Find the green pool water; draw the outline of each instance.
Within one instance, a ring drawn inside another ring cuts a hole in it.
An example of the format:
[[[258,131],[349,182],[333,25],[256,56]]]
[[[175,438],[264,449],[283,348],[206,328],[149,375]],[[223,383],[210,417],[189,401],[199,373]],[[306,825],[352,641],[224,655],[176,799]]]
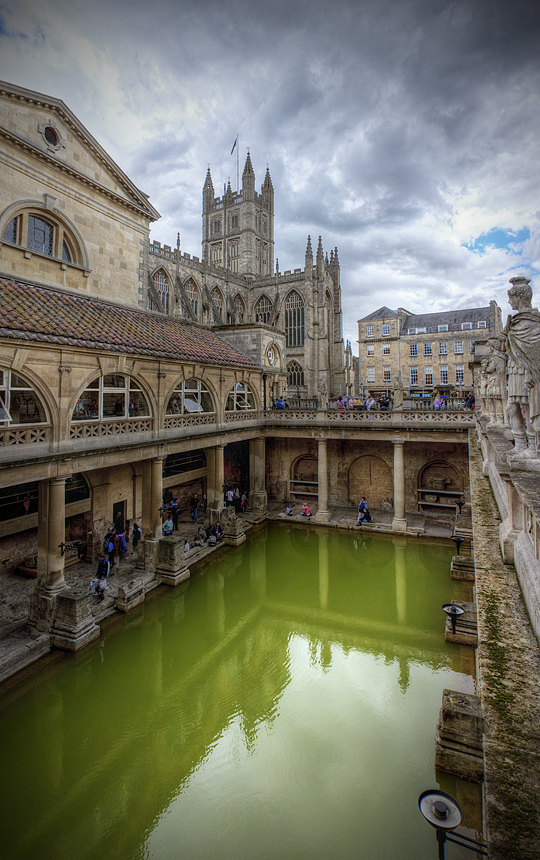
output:
[[[183,859],[192,860],[372,860],[436,858],[436,835],[418,812],[418,794],[437,785],[457,795],[464,789],[449,779],[442,782],[434,769],[434,732],[444,687],[473,693],[473,650],[445,644],[443,602],[471,598],[449,576],[452,547],[403,538],[376,538],[324,529],[275,525],[262,528],[240,549],[227,549],[195,572],[186,588],[162,589],[145,604],[102,628],[101,638],[77,655],[58,654],[5,691],[0,699],[1,833],[2,855],[10,860],[80,860]],[[461,855],[448,845],[447,860]]]

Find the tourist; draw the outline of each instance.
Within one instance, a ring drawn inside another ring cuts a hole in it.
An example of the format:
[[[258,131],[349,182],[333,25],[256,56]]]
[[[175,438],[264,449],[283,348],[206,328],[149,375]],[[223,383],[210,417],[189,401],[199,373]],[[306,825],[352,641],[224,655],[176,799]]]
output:
[[[355,409],[356,403],[355,397],[351,395],[348,402],[348,409]]]
[[[276,399],[276,403],[275,408],[279,410],[281,410],[285,409],[285,403],[282,397],[281,396]]]
[[[363,496],[358,507],[358,516],[356,525],[359,525],[363,522],[372,522],[372,518],[369,512],[366,499]]]
[[[173,520],[171,514],[169,514],[166,520],[163,522],[162,529],[163,536],[171,536],[174,529],[174,525]]]
[[[344,397],[340,397],[337,402],[337,407],[339,411],[345,411],[346,409],[346,398]]]
[[[127,553],[127,545],[125,537],[122,530],[115,536],[115,548],[118,553],[118,562],[119,566],[120,566]]]
[[[371,410],[376,404],[371,392],[370,392],[367,399],[366,400],[365,407],[367,411]]]
[[[170,508],[170,513],[173,519],[173,526],[175,531],[178,530],[178,521],[180,510],[178,502],[177,497],[174,497],[171,503]]]
[[[246,492],[243,492],[241,497],[240,508],[242,513],[244,513],[247,507],[247,496]]]
[[[293,509],[289,502],[286,508],[285,512],[287,516],[293,516]]]
[[[441,394],[437,394],[436,398],[433,404],[433,409],[440,410],[443,408],[443,401],[440,395]]]
[[[108,588],[107,579],[104,575],[99,580],[96,590],[99,602],[104,600],[105,592]]]
[[[191,517],[192,521],[197,525],[197,510],[199,505],[199,501],[196,493],[190,498]]]
[[[219,522],[217,522],[214,531],[215,536],[217,541],[221,540],[223,537],[223,530]]]
[[[134,521],[133,527],[131,539],[132,539],[132,545],[134,553],[138,553],[138,544],[140,540],[142,535],[141,530],[137,523]]]
[[[186,540],[185,539],[184,549],[184,553],[187,553],[190,549],[190,545],[188,541]]]
[[[302,506],[301,510],[301,514],[302,516],[310,518],[311,516],[311,512],[309,507],[306,502]]]
[[[228,507],[233,506],[234,493],[232,489],[232,488],[229,487],[226,492],[225,496],[226,502],[226,506]]]
[[[103,551],[107,554],[110,564],[111,569],[114,565],[115,551],[115,543],[116,529],[112,526],[110,530],[106,535],[103,542]]]
[[[201,525],[198,530],[197,535],[197,540],[200,541],[200,545],[204,544],[207,540],[207,536],[206,531],[202,525]]]
[[[98,563],[96,575],[96,579],[98,580],[104,576],[107,577],[110,571],[110,564],[109,559],[104,556],[104,554],[99,554],[98,559]]]

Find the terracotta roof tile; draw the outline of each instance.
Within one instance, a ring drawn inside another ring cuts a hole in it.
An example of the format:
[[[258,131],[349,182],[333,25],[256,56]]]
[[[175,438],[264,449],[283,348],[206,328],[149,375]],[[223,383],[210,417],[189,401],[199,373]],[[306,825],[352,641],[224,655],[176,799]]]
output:
[[[0,277],[0,335],[4,337],[63,344],[92,349],[131,353],[213,365],[226,365],[254,369],[259,368],[249,357],[206,328],[178,319],[169,318],[122,306],[107,303],[93,298],[65,293]]]

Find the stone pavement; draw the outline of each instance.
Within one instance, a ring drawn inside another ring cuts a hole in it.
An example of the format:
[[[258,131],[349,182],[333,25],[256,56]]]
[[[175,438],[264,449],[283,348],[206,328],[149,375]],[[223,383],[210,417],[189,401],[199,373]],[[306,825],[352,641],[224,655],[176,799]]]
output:
[[[0,577],[0,683],[43,656],[50,652],[50,634],[39,634],[29,623],[30,598],[35,589],[36,580],[4,572]],[[145,574],[136,567],[137,556],[129,553],[122,565],[113,567],[105,599],[100,603],[96,601],[94,612],[97,623],[115,612],[119,586],[127,585],[135,576],[144,578],[146,592],[161,583],[151,574]],[[347,529],[375,532],[391,532],[393,513],[389,511],[372,511],[373,523],[356,527],[356,511],[345,506],[330,509],[330,521],[325,526],[332,528]],[[431,517],[423,513],[407,515],[408,535],[422,533],[432,538],[449,539],[453,531],[454,516],[446,514]],[[95,576],[96,565],[88,562],[79,562],[65,569],[65,581],[68,586],[89,589],[91,579]],[[285,515],[283,503],[271,502],[268,506],[266,520],[283,519],[305,525],[307,520],[300,515],[300,505],[295,506],[295,515],[291,519]],[[188,517],[179,521],[179,530],[173,534],[191,541],[199,528]],[[186,557],[189,565],[200,562],[207,554],[221,550],[220,546],[213,548],[191,548]],[[243,519],[248,529],[262,520],[248,512],[238,516]],[[308,524],[316,526],[315,520],[311,517]]]

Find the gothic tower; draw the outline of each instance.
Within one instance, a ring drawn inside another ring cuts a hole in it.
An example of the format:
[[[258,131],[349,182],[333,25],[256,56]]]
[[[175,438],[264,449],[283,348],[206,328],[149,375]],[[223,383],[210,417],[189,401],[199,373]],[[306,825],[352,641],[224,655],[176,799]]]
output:
[[[248,152],[242,177],[242,190],[233,193],[229,181],[222,198],[216,198],[209,168],[203,189],[202,240],[202,257],[203,261],[253,279],[272,275],[274,262],[274,191],[268,167],[260,195],[255,191],[255,176],[250,156]]]

